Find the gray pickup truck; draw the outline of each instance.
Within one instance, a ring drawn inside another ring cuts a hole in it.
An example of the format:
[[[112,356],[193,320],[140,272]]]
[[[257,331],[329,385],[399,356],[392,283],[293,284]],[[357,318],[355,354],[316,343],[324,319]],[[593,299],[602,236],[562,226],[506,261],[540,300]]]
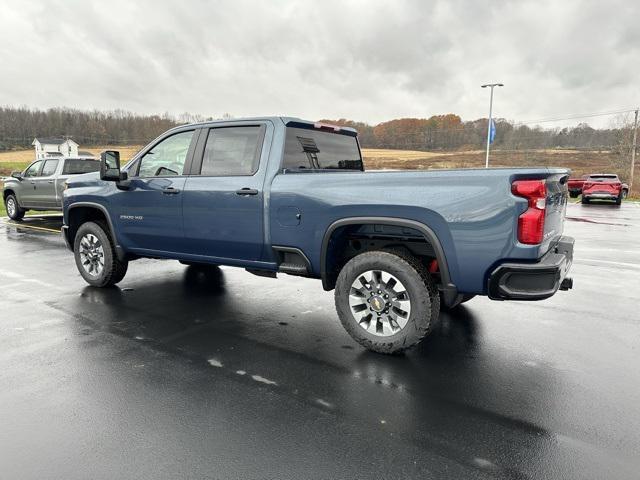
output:
[[[20,220],[28,210],[62,210],[62,200],[65,181],[73,175],[95,172],[99,171],[100,161],[92,157],[78,157],[76,158],[47,158],[35,161],[22,172],[15,172],[4,181],[3,196],[8,216],[14,220]]]

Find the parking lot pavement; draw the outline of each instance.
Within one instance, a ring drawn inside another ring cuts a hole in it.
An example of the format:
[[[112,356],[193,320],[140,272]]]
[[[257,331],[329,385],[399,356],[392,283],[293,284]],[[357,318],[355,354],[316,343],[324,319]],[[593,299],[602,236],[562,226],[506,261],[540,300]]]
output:
[[[0,223],[0,478],[513,478],[638,478],[640,441],[640,204],[616,206],[602,205],[569,205],[565,234],[575,236],[574,289],[539,303],[495,302],[477,297],[451,315],[443,313],[438,328],[417,348],[401,358],[366,353],[345,334],[334,312],[332,292],[323,292],[318,281],[285,276],[275,280],[253,276],[241,270],[226,268],[203,275],[176,262],[134,261],[119,288],[96,290],[84,284],[59,234]],[[44,228],[60,226],[49,217]],[[27,228],[45,225],[29,219]]]

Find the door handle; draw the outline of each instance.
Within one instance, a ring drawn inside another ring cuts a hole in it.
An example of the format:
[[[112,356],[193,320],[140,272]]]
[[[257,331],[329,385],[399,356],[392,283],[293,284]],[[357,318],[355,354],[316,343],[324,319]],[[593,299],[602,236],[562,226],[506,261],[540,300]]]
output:
[[[251,196],[259,194],[258,190],[245,187],[236,191],[236,194],[242,196]]]
[[[34,181],[30,181],[31,184],[34,185],[37,183]]]
[[[163,195],[164,194],[168,194],[166,195],[172,194],[176,194],[180,193],[180,190],[176,188],[172,187],[168,187],[162,190]]]
[[[49,184],[53,184],[55,182],[53,180],[49,180],[48,182]]]

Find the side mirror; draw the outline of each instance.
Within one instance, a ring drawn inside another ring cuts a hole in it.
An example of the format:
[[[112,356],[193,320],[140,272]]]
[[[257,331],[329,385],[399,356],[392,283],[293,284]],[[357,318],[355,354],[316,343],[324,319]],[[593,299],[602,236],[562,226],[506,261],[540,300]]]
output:
[[[11,177],[16,178],[16,179],[21,181],[24,178],[22,172],[20,171],[14,171],[11,173]]]
[[[120,170],[120,155],[118,151],[107,150],[102,152],[100,156],[100,179],[106,181],[113,181],[117,182],[121,180],[122,176]]]

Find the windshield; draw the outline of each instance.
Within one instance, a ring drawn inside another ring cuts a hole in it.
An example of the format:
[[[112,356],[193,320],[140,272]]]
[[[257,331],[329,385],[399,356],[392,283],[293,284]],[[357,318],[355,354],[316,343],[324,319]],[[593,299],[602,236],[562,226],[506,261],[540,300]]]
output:
[[[310,129],[288,127],[286,136],[283,168],[293,170],[310,169],[314,170],[333,169],[363,171],[363,163],[357,141],[355,136]]]

